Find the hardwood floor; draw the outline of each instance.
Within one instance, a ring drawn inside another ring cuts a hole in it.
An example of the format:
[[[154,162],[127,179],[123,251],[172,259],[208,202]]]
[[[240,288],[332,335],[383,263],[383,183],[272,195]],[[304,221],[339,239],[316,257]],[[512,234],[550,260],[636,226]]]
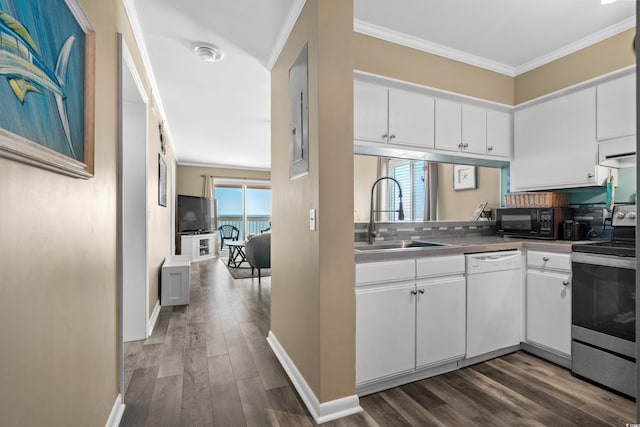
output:
[[[270,277],[263,278],[261,286],[256,279],[233,280],[223,264],[218,259],[191,264],[191,303],[187,306],[163,307],[151,337],[146,340],[125,344],[125,412],[120,426],[311,426],[315,424],[265,340],[270,326]],[[571,376],[569,371],[523,352],[519,352],[466,368],[364,397],[359,400],[364,412],[323,425],[328,427],[365,426],[507,426],[520,425],[543,426],[623,426],[634,421],[636,403]]]

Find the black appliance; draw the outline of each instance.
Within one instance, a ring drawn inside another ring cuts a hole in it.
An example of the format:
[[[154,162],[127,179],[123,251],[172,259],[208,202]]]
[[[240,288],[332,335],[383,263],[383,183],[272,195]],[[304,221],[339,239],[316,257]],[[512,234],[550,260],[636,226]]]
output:
[[[178,232],[184,234],[193,234],[209,232],[216,229],[216,208],[215,199],[211,198],[185,195],[178,195],[178,215],[176,219],[178,224]]]
[[[567,219],[563,221],[562,230],[563,228],[562,237],[563,240],[571,240],[576,241],[581,240],[585,240],[587,236],[589,229],[589,225],[585,222],[572,219]]]
[[[636,320],[635,299],[635,285],[636,263],[635,251],[636,205],[619,205],[614,208],[612,218],[613,240],[574,244],[572,248],[572,373],[605,386],[629,396],[636,397],[636,377],[635,324]]]
[[[562,225],[564,220],[571,217],[571,208],[554,208],[532,207],[530,208],[500,208],[496,209],[496,223],[498,235],[504,236],[505,235],[541,239],[561,239],[563,235]]]

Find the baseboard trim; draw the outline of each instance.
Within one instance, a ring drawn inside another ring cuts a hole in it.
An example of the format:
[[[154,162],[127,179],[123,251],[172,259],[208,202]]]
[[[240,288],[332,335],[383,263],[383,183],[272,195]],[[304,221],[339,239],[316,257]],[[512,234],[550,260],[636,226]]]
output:
[[[340,418],[348,416],[363,411],[359,404],[359,399],[357,395],[353,395],[327,402],[320,403],[314,393],[306,382],[304,378],[277,339],[273,332],[269,331],[267,340],[279,361],[317,424],[320,424]]]
[[[156,303],[156,304],[148,322],[147,329],[147,338],[151,335],[157,321],[160,312],[161,306],[160,307],[160,303],[159,299]]]
[[[118,427],[121,421],[122,417],[124,413],[125,407],[122,394],[118,394],[115,401],[111,411],[108,419],[104,427]]]

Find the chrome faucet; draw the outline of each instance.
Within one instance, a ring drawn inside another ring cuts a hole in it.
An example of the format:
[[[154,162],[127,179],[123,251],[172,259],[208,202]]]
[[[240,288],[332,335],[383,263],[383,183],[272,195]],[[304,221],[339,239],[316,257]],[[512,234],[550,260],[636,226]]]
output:
[[[394,178],[389,176],[385,176],[377,179],[373,184],[371,190],[370,217],[369,221],[368,236],[368,243],[372,244],[376,235],[375,231],[375,227],[374,212],[398,212],[398,220],[404,220],[404,214],[402,204],[402,189],[400,183]],[[374,192],[376,185],[380,182],[385,179],[392,180],[397,184],[399,191],[399,210],[374,210],[374,206],[373,202],[374,196]]]

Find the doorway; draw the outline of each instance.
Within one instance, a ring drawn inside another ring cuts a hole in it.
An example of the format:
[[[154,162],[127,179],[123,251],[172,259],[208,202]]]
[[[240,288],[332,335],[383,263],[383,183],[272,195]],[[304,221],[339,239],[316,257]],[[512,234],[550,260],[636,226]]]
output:
[[[119,260],[119,282],[120,308],[119,317],[120,349],[120,391],[124,397],[124,342],[147,339],[149,333],[148,272],[148,251],[147,208],[148,199],[147,176],[148,143],[147,133],[148,125],[147,108],[148,100],[133,60],[124,40],[122,34],[118,34],[119,64],[119,168],[118,176],[119,196],[118,222],[119,242],[118,252]]]

